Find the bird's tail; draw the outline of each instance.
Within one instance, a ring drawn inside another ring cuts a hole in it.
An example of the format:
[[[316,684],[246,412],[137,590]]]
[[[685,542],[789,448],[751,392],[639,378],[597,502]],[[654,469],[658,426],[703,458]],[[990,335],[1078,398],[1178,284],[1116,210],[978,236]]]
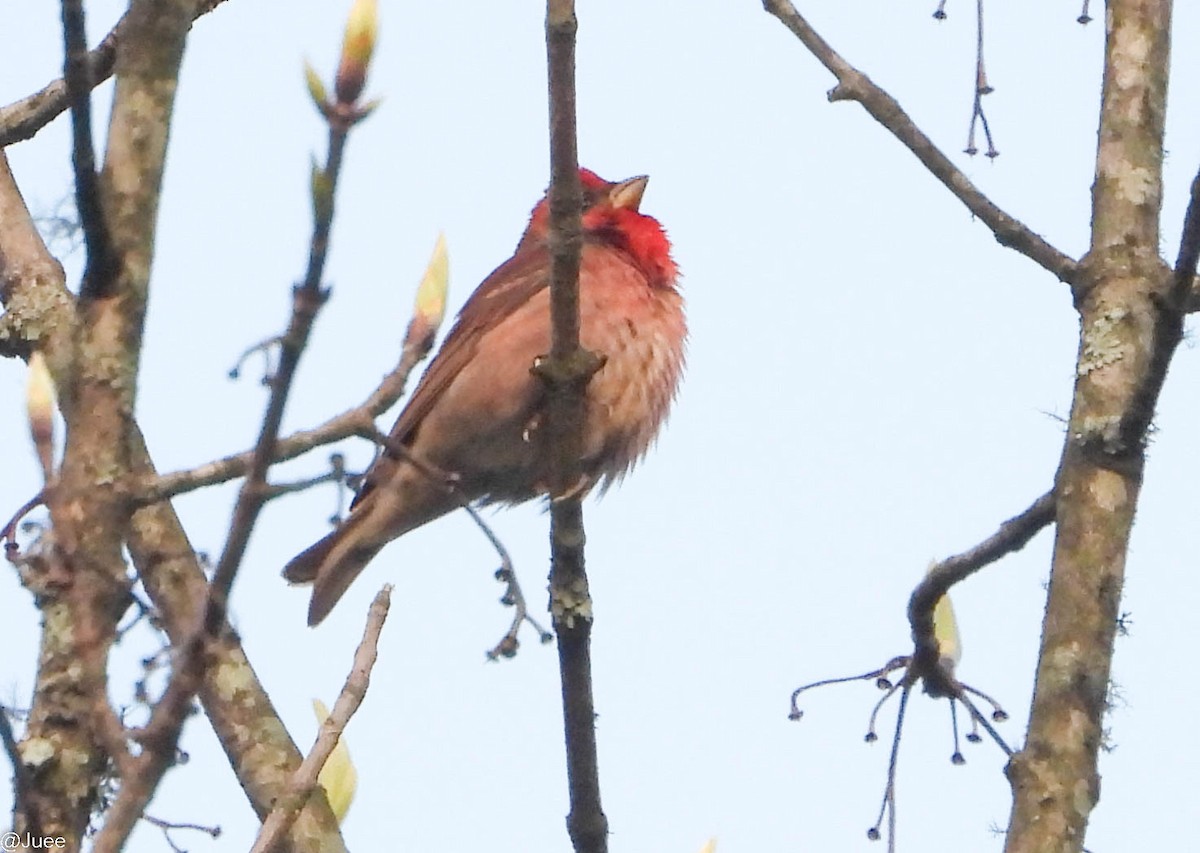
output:
[[[458,501],[423,474],[414,470],[402,470],[389,477],[354,504],[348,517],[343,524],[291,560],[283,570],[284,579],[293,584],[314,584],[308,615],[308,625],[315,626],[325,618],[356,578],[385,545],[394,539],[456,508]]]
[[[352,583],[387,541],[371,541],[357,530],[365,516],[352,513],[343,525],[327,535],[291,560],[283,570],[283,575],[288,582],[294,584],[314,584],[307,620],[309,626],[315,626],[323,620],[337,603]]]

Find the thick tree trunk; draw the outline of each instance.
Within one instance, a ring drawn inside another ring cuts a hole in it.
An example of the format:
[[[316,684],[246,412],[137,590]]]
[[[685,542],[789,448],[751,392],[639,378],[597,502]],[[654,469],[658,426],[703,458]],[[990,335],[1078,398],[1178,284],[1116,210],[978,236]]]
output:
[[[1145,437],[1171,353],[1179,337],[1179,318],[1168,298],[1170,275],[1158,252],[1171,9],[1171,0],[1109,0],[1106,18],[1106,53],[1093,206],[1092,243],[1074,293],[1082,324],[1074,396],[1058,482],[1057,536],[1027,744],[1009,765],[1015,800],[1006,847],[1008,853],[1044,853],[1082,850],[1089,814],[1101,795],[1096,757],[1104,739],[1103,724],[1126,554],[1143,473]]]

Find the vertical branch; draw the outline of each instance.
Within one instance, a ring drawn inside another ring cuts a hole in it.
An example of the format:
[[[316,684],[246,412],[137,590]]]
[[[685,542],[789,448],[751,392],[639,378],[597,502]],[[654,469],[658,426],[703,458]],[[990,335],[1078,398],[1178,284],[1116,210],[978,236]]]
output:
[[[1171,293],[1171,276],[1158,255],[1164,128],[1169,61],[1171,0],[1109,0],[1105,61],[1092,219],[1092,243],[1074,293],[1082,326],[1073,403],[1056,489],[1058,496],[1055,550],[1028,735],[1025,747],[1008,766],[1015,797],[1006,848],[1009,853],[1081,850],[1090,812],[1100,796],[1097,766],[1128,543],[1143,474],[1145,438],[1167,367],[1181,333],[1181,300]]]
[[[271,813],[265,818],[250,853],[270,853],[278,848],[312,794],[320,784],[319,775],[338,743],[349,721],[362,703],[370,684],[370,675],[377,658],[378,641],[390,607],[391,585],[385,585],[376,596],[369,610],[363,637],[355,653],[351,670],[331,713],[322,721],[315,743],[293,776],[285,794],[278,799]]]
[[[91,725],[123,775],[130,765],[107,702],[107,659],[119,617],[128,603],[128,573],[121,550],[132,510],[123,491],[113,485],[130,471],[134,402],[155,240],[158,207],[178,73],[195,2],[135,0],[127,13],[122,45],[116,59],[116,84],[104,166],[94,199],[80,186],[81,217],[94,202],[99,217],[88,240],[89,260],[78,308],[79,322],[74,370],[68,376],[69,390],[64,411],[68,434],[61,475],[48,502],[54,523],[54,535],[73,576],[69,597],[81,691],[92,698]],[[72,111],[85,110],[91,77],[81,59],[78,81],[69,78],[74,65],[68,61],[68,89],[78,93]],[[91,139],[81,139],[77,120],[76,165]],[[98,246],[112,258],[93,255]],[[81,168],[76,179],[87,180]]]
[[[550,245],[552,260],[551,302],[552,342],[551,356],[561,362],[576,357],[579,347],[578,279],[581,247],[581,188],[579,184],[576,130],[575,47],[577,25],[573,0],[548,0],[546,27],[549,85],[551,187],[549,194],[551,222]],[[559,466],[562,480],[557,486],[564,490],[570,473]]]
[[[77,849],[105,757],[89,731],[90,702],[69,678],[71,667],[79,664],[72,638],[72,615],[62,583],[61,565],[58,572],[30,571],[21,575],[42,609],[42,630],[33,702],[21,742],[8,749],[14,761],[13,831],[41,835],[62,835]],[[7,310],[6,319],[29,304],[63,306],[53,322],[31,324],[44,332],[37,343],[22,339],[23,349],[37,347],[60,373],[73,348],[75,314],[65,291],[59,300],[45,294],[29,295],[29,282],[63,281],[62,267],[47,251],[39,236],[10,171],[4,152],[0,149],[0,298]],[[66,766],[57,759],[68,754],[75,760]]]
[[[293,306],[288,328],[281,341],[280,365],[271,380],[271,392],[246,479],[238,495],[226,543],[205,596],[201,624],[176,646],[177,658],[170,683],[156,705],[147,725],[137,735],[144,749],[123,775],[120,791],[109,810],[105,826],[94,843],[94,853],[114,853],[121,848],[171,764],[191,700],[204,685],[206,657],[212,650],[230,651],[222,641],[228,596],[266,496],[266,477],[295,372],[315,318],[328,293],[320,288],[333,214],[333,201],[348,129],[371,112],[357,103],[374,43],[375,4],[362,0],[353,8],[343,47],[343,61],[338,76],[338,101],[318,103],[330,127],[330,149],[326,168],[312,175],[314,227],[308,268],[303,283],[293,288]],[[357,73],[357,86],[341,86],[345,75]]]
[[[239,493],[226,543],[215,570],[206,609],[204,631],[214,636],[223,622],[227,598],[267,494],[266,479],[294,376],[316,316],[329,294],[321,288],[334,214],[334,202],[349,129],[369,115],[375,104],[359,105],[376,39],[377,29],[377,4],[368,0],[360,0],[350,10],[335,82],[335,97],[330,101],[315,73],[309,76],[310,93],[328,124],[329,138],[326,166],[320,171],[314,166],[311,185],[314,219],[307,269],[302,283],[293,289],[293,309],[288,329],[281,339],[279,366],[271,380],[271,393],[246,479]]]
[[[264,819],[287,789],[290,778],[303,758],[284,726],[232,630],[224,627],[205,650],[206,661],[197,697],[255,813]],[[195,628],[205,606],[208,584],[191,544],[171,504],[164,501],[138,510],[132,517],[129,545],[130,556],[175,648],[183,648],[195,635]],[[337,822],[323,796],[310,797],[289,835],[290,849],[296,853],[345,853]],[[153,474],[153,467],[140,434],[135,437],[134,464],[138,471]]]
[[[984,59],[984,7],[983,0],[977,0],[976,62],[972,114],[969,131],[967,146],[964,152],[974,157],[978,150],[975,141],[977,125],[982,127],[987,145],[986,157],[994,158],[1000,154],[995,147],[986,115],[983,108],[982,98],[994,91],[988,82]]]
[[[74,338],[75,304],[66,288],[63,269],[44,247],[0,150],[0,300],[7,311],[0,323],[0,340],[14,355],[25,355],[31,346],[43,353],[61,385],[65,384]],[[231,631],[223,631],[219,641],[210,645],[199,696],[207,716],[253,808],[263,817],[270,812],[302,759]],[[180,648],[193,633],[206,595],[207,581],[171,504],[163,500],[132,514],[128,543],[131,558],[173,644]],[[54,828],[54,799],[45,795],[60,790],[47,785],[48,779],[58,775],[58,766],[31,760],[36,772],[29,773],[17,747],[13,745],[20,769],[13,772],[31,781],[17,788],[13,828],[39,835]],[[295,853],[337,853],[344,850],[337,824],[324,797],[311,796],[288,838]],[[135,431],[130,452],[134,471],[153,478],[154,471],[141,436]],[[52,614],[59,611],[54,584],[46,583],[33,590]],[[43,733],[71,734],[69,727],[55,733],[44,719],[39,724]],[[56,637],[56,622],[47,621],[43,634]],[[70,748],[71,742],[58,739],[59,749]],[[60,679],[69,692],[77,693],[68,681]],[[67,666],[78,665],[77,657],[68,657]],[[23,577],[39,580],[39,573],[25,573]],[[33,752],[45,755],[44,742]],[[43,708],[54,707],[42,699]]]
[[[549,89],[551,186],[550,190],[551,316],[552,324],[551,353],[535,366],[548,387],[546,435],[551,461],[551,609],[558,640],[570,802],[567,824],[574,849],[580,853],[604,853],[607,849],[607,821],[600,804],[590,658],[591,602],[584,562],[584,535],[579,483],[585,391],[588,381],[600,364],[598,357],[580,348],[578,290],[581,244],[581,191],[577,165],[575,94],[575,40],[577,25],[573,0],[547,0],[546,31]]]
[[[127,17],[127,39],[116,61],[117,82],[104,171],[97,183],[92,155],[87,102],[91,81],[83,40],[81,5],[70,0],[64,6],[67,87],[73,99],[81,215],[90,216],[88,272],[76,310],[72,345],[51,359],[59,380],[67,437],[61,470],[45,494],[53,522],[53,561],[63,569],[58,582],[38,596],[43,618],[42,653],[22,754],[40,754],[43,772],[35,773],[19,821],[48,835],[65,837],[67,850],[78,849],[108,758],[124,764],[124,744],[107,699],[107,659],[118,620],[128,601],[127,571],[121,549],[131,510],[116,483],[130,470],[129,445],[158,200],[177,73],[194,3],[135,0]]]
[[[100,198],[93,143],[90,101],[93,84],[92,63],[87,47],[84,9],[82,0],[62,0],[62,21],[65,47],[64,80],[72,118],[72,158],[75,180],[75,201],[87,247],[87,270],[84,275],[83,288],[86,293],[109,282],[112,253]]]

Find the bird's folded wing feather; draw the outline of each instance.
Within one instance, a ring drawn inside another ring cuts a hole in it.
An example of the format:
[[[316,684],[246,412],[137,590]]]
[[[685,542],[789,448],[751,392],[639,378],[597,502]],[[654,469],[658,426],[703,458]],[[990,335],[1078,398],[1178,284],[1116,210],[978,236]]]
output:
[[[410,445],[422,421],[455,378],[474,357],[482,339],[549,284],[550,257],[544,246],[524,248],[491,273],[479,286],[463,306],[454,325],[400,415],[390,434],[391,440]],[[380,482],[389,476],[397,458],[395,454],[385,450],[367,472],[362,487],[351,505],[351,510]]]

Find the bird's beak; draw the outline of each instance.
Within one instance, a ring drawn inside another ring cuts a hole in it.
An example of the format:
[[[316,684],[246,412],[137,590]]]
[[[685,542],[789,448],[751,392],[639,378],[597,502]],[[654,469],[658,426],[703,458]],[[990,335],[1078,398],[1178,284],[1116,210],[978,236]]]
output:
[[[610,202],[613,208],[619,209],[623,208],[637,211],[649,180],[649,176],[637,176],[616,184],[612,188],[609,193]]]

